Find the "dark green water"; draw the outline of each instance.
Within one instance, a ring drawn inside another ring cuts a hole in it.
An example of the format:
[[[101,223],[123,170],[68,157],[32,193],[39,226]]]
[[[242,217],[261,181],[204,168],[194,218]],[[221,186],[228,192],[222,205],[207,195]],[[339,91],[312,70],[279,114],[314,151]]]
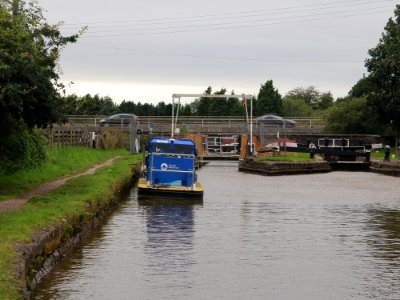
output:
[[[400,299],[400,179],[362,172],[334,172],[326,174],[267,177],[237,172],[237,164],[214,162],[200,170],[199,178],[206,189],[203,204],[164,203],[157,205],[138,202],[136,189],[132,190],[131,196],[109,219],[95,236],[63,261],[62,265],[37,288],[32,299]]]

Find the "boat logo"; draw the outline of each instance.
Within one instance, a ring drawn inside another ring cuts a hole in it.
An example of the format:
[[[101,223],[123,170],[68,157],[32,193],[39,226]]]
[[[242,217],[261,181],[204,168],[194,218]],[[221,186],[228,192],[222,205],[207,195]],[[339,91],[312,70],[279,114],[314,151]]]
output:
[[[161,167],[161,170],[166,171],[168,169],[168,165],[166,163],[162,163],[160,167]]]

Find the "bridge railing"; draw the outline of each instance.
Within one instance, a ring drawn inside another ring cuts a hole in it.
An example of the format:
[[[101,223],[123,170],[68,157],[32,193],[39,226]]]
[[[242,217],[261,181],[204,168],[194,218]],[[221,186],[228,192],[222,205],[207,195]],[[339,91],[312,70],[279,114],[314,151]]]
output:
[[[189,128],[227,128],[246,127],[247,123],[245,118],[241,116],[179,116],[177,126],[183,126]],[[322,132],[325,126],[325,121],[321,118],[304,118],[296,117],[289,119],[296,121],[296,127],[289,129],[292,131],[301,131],[307,129],[317,132]],[[65,126],[98,126],[100,120],[107,116],[98,115],[94,116],[76,115],[70,115],[72,116],[67,116]],[[148,128],[151,126],[157,128],[157,127],[165,129],[171,126],[171,116],[139,116],[140,127],[143,129]],[[256,121],[252,122],[257,125]]]

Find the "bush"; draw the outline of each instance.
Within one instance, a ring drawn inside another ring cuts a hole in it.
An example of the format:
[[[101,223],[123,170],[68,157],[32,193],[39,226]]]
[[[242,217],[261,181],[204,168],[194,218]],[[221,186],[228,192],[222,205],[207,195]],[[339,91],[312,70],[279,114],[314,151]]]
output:
[[[45,132],[40,129],[29,130],[23,121],[19,121],[9,120],[9,125],[6,130],[7,134],[3,135],[2,142],[0,145],[0,174],[9,174],[21,169],[26,169],[39,166],[46,158],[46,154],[45,150],[46,142]]]
[[[121,131],[116,129],[108,128],[103,130],[102,130],[98,138],[98,142],[97,146],[101,149],[111,149],[122,148],[124,145],[124,133]],[[128,144],[129,146],[129,142],[128,140]]]

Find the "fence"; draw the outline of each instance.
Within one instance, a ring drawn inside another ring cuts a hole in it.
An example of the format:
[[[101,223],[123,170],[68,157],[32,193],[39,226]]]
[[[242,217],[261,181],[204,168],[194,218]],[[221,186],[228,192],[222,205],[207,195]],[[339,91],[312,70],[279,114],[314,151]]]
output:
[[[63,147],[67,145],[93,147],[94,131],[88,128],[80,127],[70,127],[58,126],[48,127],[48,142],[51,147]]]

